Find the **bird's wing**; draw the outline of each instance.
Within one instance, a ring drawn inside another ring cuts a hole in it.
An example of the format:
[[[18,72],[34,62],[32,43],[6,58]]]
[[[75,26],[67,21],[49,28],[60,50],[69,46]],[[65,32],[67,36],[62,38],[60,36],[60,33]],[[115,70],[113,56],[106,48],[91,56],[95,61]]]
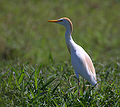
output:
[[[96,75],[94,66],[91,59],[88,54],[85,54],[85,62],[84,60],[85,64],[92,73],[94,75],[95,81],[96,79]]]
[[[79,73],[82,77],[89,81],[92,85],[95,85],[97,81],[96,80],[96,76],[94,67],[91,60],[89,56],[85,51],[84,49],[79,46],[76,45],[76,47],[71,49],[71,62],[75,71],[75,72]]]

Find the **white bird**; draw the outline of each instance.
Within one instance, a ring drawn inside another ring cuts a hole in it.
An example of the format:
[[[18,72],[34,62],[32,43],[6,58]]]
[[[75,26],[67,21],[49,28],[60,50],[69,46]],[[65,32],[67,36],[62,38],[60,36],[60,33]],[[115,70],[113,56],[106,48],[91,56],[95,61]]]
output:
[[[71,20],[68,18],[64,17],[56,20],[48,20],[48,22],[53,22],[63,25],[66,29],[65,36],[66,44],[71,56],[71,62],[73,67],[75,71],[76,76],[78,80],[78,86],[79,84],[79,75],[80,75],[87,80],[94,86],[97,84],[96,75],[94,66],[90,57],[83,48],[75,43],[72,38],[71,34],[73,30],[73,26]]]

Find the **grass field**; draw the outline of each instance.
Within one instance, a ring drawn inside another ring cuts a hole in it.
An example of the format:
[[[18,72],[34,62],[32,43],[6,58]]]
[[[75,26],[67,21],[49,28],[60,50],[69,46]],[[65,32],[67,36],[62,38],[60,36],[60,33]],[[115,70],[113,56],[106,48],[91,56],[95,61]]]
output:
[[[113,106],[118,107],[120,106],[120,12],[119,14],[120,6],[120,0],[85,0],[87,1],[81,0],[72,1],[66,0],[67,1],[59,0],[61,1],[53,0],[49,1],[49,0],[28,0],[1,0],[0,3],[0,69],[0,107],[13,106],[52,106],[75,107],[85,107],[87,106],[92,107],[96,106],[105,107],[109,107]],[[85,82],[86,86],[84,93],[82,91],[82,78],[80,78],[81,89],[80,90],[80,96],[77,95],[77,80],[70,62],[70,56],[67,50],[64,37],[65,29],[57,24],[48,23],[47,20],[52,19],[56,19],[64,16],[68,17],[72,20],[74,28],[72,35],[77,44],[81,45],[89,54],[92,58],[95,66],[97,78],[99,84],[97,89],[89,85],[87,81]]]

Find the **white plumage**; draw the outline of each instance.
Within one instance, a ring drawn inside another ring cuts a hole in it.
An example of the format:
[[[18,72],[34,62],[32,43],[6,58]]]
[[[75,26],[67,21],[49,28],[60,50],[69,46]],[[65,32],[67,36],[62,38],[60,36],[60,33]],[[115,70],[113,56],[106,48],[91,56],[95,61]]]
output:
[[[65,36],[67,47],[70,53],[71,57],[71,62],[73,67],[75,71],[75,73],[78,79],[79,79],[79,75],[80,75],[87,80],[94,86],[96,84],[97,84],[95,69],[92,62],[91,58],[89,56],[82,47],[76,44],[73,40],[71,34],[73,30],[72,22],[70,21],[71,20],[65,17],[64,17],[62,18],[61,18],[57,20],[50,20],[47,22],[55,22],[62,25],[66,28]]]

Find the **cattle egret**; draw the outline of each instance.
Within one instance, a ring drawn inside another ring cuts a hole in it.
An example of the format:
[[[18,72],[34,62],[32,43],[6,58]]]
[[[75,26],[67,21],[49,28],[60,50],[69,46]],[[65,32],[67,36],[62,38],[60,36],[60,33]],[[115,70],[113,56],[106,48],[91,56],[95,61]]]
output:
[[[62,25],[66,28],[65,37],[67,47],[69,52],[71,56],[71,62],[73,67],[75,71],[76,76],[78,80],[78,86],[79,84],[79,75],[80,75],[88,81],[94,86],[97,84],[96,75],[94,66],[90,57],[83,48],[75,43],[72,38],[71,34],[73,30],[73,26],[71,20],[68,18],[64,17],[56,20],[48,20],[48,22],[54,22]]]

